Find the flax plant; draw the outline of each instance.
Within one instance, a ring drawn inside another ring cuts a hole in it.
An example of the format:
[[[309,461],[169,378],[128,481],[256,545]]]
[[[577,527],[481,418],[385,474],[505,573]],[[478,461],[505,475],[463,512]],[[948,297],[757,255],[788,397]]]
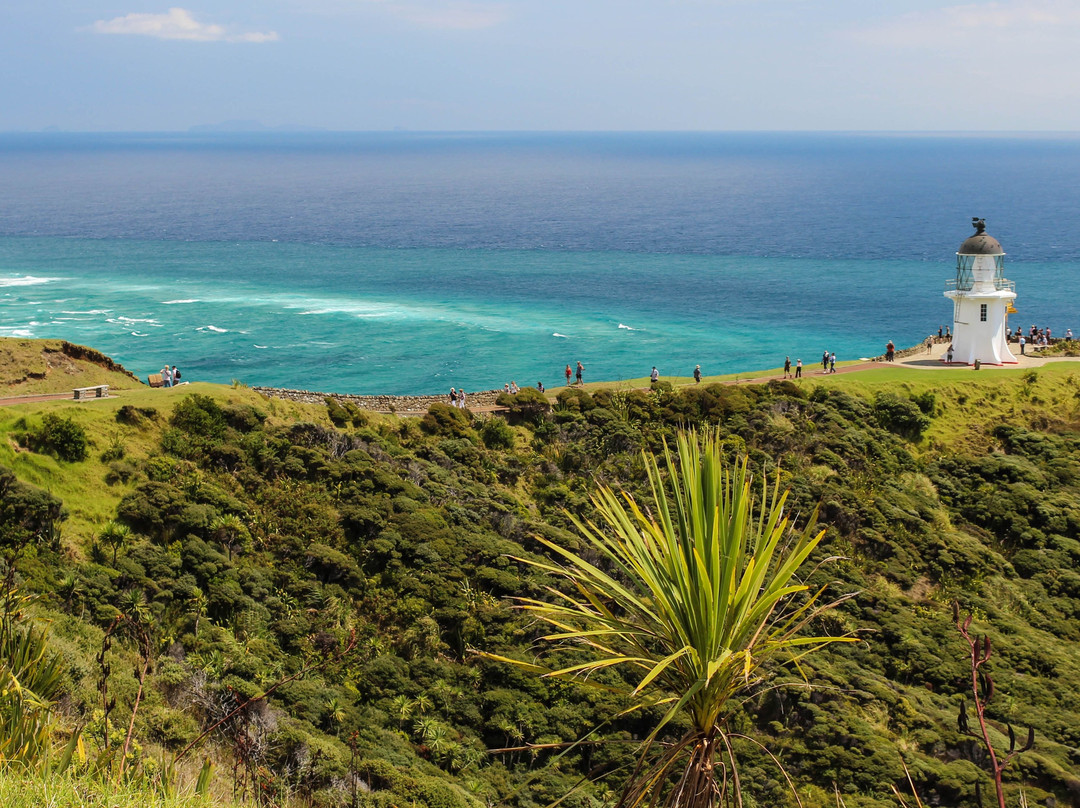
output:
[[[639,748],[635,764],[619,798],[618,808],[660,805],[682,808],[709,808],[722,804],[743,804],[728,721],[739,702],[758,691],[776,669],[830,643],[852,641],[851,637],[805,636],[802,631],[819,614],[844,600],[824,601],[823,588],[811,593],[798,576],[825,533],[810,524],[800,531],[792,526],[778,478],[755,485],[746,457],[725,465],[719,434],[679,433],[676,457],[664,446],[664,473],[654,457],[644,456],[654,505],[645,510],[631,495],[600,486],[592,498],[598,517],[595,522],[571,518],[591,552],[580,554],[541,538],[559,562],[525,561],[571,582],[566,592],[550,588],[551,603],[522,597],[519,605],[556,630],[542,639],[563,646],[590,649],[592,660],[557,669],[500,658],[548,677],[574,680],[598,686],[590,677],[607,668],[621,669],[625,686],[607,685],[629,698],[622,716],[645,707],[661,706],[663,716]],[[679,713],[688,717],[691,728],[676,740],[662,733]]]

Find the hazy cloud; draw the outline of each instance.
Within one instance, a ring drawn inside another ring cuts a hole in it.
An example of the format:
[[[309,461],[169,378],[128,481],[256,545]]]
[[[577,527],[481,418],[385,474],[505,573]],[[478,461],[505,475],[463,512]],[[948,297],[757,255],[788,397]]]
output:
[[[1054,38],[1080,26],[1080,7],[1072,0],[1010,0],[1006,2],[973,3],[905,14],[853,32],[855,38],[872,44],[911,47],[938,47],[976,41],[999,41],[1003,38],[1024,39],[1034,35]]]
[[[108,20],[99,20],[91,27],[96,33],[139,35],[163,39],[205,42],[242,42],[257,43],[278,41],[277,32],[253,32],[231,33],[222,25],[198,22],[187,9],[175,7],[162,14],[134,13]]]

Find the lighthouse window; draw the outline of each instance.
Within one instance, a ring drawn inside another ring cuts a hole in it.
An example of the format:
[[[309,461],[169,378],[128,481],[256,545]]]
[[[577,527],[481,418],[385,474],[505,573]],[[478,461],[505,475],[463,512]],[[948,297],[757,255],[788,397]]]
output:
[[[987,304],[980,304],[980,321],[987,322]]]

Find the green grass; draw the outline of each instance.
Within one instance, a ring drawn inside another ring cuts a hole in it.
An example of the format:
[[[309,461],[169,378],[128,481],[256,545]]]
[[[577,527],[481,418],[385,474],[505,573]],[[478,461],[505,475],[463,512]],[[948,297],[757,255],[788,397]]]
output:
[[[112,370],[97,362],[76,358],[65,353],[62,340],[34,340],[10,338],[0,338],[0,397],[70,392],[77,387],[107,384],[114,389],[130,389],[139,387],[139,383],[124,373]],[[87,355],[98,355],[93,349],[85,351]]]
[[[0,771],[0,806],[7,808],[208,808],[223,808],[239,804],[217,798],[183,794],[173,798],[166,798],[148,788],[130,784],[119,784],[83,776],[45,777],[35,774]]]

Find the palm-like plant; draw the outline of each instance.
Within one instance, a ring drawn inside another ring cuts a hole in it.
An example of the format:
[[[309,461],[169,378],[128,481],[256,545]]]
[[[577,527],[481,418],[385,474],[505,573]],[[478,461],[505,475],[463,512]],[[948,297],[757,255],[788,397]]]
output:
[[[666,476],[652,456],[644,457],[656,513],[643,509],[632,497],[602,486],[592,498],[600,523],[572,519],[598,561],[594,564],[571,550],[539,538],[562,562],[525,562],[571,581],[570,594],[549,589],[555,603],[523,598],[520,605],[557,630],[543,639],[594,651],[593,660],[557,669],[499,658],[549,677],[583,680],[604,669],[618,667],[635,682],[615,687],[631,701],[623,715],[646,706],[664,705],[664,714],[641,747],[638,761],[617,805],[625,807],[643,804],[703,808],[730,801],[741,804],[737,769],[727,723],[737,700],[755,691],[777,663],[790,662],[830,642],[851,641],[850,637],[802,636],[800,632],[815,616],[843,601],[822,602],[823,589],[800,597],[808,588],[796,576],[825,534],[811,525],[794,530],[785,511],[786,492],[764,480],[757,495],[746,457],[726,468],[719,435],[679,434],[676,459],[665,445]],[[658,742],[662,730],[681,712],[689,718],[692,728],[675,742]]]

